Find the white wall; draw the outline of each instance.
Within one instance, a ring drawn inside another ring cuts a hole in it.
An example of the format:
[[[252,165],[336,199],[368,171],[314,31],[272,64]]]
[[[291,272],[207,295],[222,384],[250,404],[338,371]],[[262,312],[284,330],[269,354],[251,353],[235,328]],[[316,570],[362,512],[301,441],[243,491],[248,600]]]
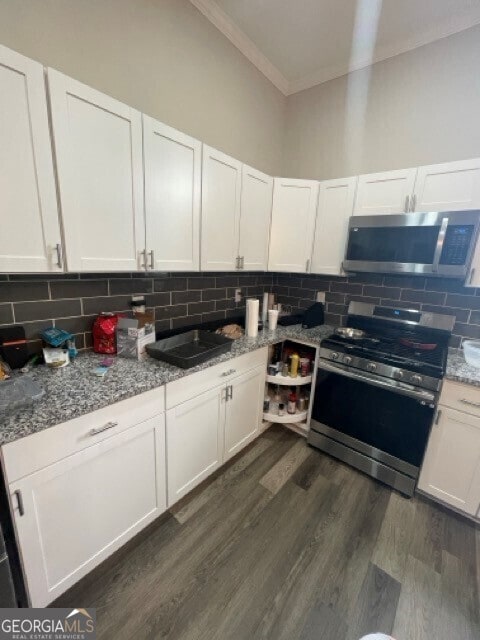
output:
[[[0,0],[0,43],[71,76],[200,139],[241,160],[269,173],[278,173],[281,168],[286,99],[237,49],[186,0]]]
[[[283,174],[292,177],[324,179],[480,156],[480,26],[376,64],[370,67],[301,92],[288,98]]]

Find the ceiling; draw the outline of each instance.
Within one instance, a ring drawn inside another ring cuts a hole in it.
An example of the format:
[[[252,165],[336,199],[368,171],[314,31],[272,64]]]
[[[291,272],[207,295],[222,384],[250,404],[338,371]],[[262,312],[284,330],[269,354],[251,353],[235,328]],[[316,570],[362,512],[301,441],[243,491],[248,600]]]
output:
[[[480,0],[190,0],[194,5],[268,78],[286,95],[299,91],[455,33],[480,23]]]

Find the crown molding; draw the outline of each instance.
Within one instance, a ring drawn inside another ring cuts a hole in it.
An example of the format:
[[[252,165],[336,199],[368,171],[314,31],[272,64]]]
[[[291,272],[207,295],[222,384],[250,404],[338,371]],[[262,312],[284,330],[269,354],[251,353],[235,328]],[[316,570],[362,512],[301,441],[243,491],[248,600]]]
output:
[[[302,91],[357,70],[365,68],[374,64],[463,31],[480,24],[480,8],[475,7],[469,11],[453,17],[414,37],[406,38],[392,45],[386,45],[376,48],[374,56],[359,56],[350,60],[349,63],[324,67],[313,73],[308,74],[290,82],[286,79],[280,71],[259,49],[253,42],[217,4],[214,0],[189,0],[223,35],[229,39],[252,64],[286,96]]]
[[[285,95],[288,95],[289,89],[289,84],[286,78],[282,74],[258,48],[253,42],[213,0],[189,0],[224,36],[228,38],[233,45],[273,84]]]
[[[312,74],[307,75],[289,83],[289,95],[311,88],[317,85],[367,67],[377,63],[426,45],[471,28],[480,24],[480,8],[459,16],[455,16],[447,22],[441,23],[417,36],[405,39],[395,44],[376,48],[374,56],[359,56],[353,59],[347,64],[325,67]]]

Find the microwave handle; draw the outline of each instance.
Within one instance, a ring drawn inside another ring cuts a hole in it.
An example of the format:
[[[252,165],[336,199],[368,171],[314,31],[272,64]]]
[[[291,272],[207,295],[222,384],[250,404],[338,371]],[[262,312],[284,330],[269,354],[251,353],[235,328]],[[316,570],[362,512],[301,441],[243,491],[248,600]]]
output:
[[[433,260],[432,271],[434,273],[438,272],[438,268],[444,244],[449,221],[448,217],[442,218],[442,220],[438,236]]]

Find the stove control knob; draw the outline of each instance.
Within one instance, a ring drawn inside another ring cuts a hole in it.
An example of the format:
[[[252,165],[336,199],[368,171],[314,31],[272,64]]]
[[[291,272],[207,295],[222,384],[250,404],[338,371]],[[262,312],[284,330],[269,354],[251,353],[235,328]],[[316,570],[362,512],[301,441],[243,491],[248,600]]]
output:
[[[336,352],[331,353],[331,356],[330,356],[332,360],[337,360],[339,356],[340,355]]]
[[[343,360],[344,364],[346,365],[350,365],[352,362],[352,357],[350,356],[345,356]]]
[[[401,370],[397,370],[395,371],[394,372],[394,378],[399,379],[397,380],[402,380],[404,377],[404,372]]]
[[[377,367],[376,363],[372,362],[369,362],[366,367],[367,371],[374,372],[377,368]]]
[[[415,384],[421,384],[423,380],[422,376],[416,374],[411,377],[411,382]]]

